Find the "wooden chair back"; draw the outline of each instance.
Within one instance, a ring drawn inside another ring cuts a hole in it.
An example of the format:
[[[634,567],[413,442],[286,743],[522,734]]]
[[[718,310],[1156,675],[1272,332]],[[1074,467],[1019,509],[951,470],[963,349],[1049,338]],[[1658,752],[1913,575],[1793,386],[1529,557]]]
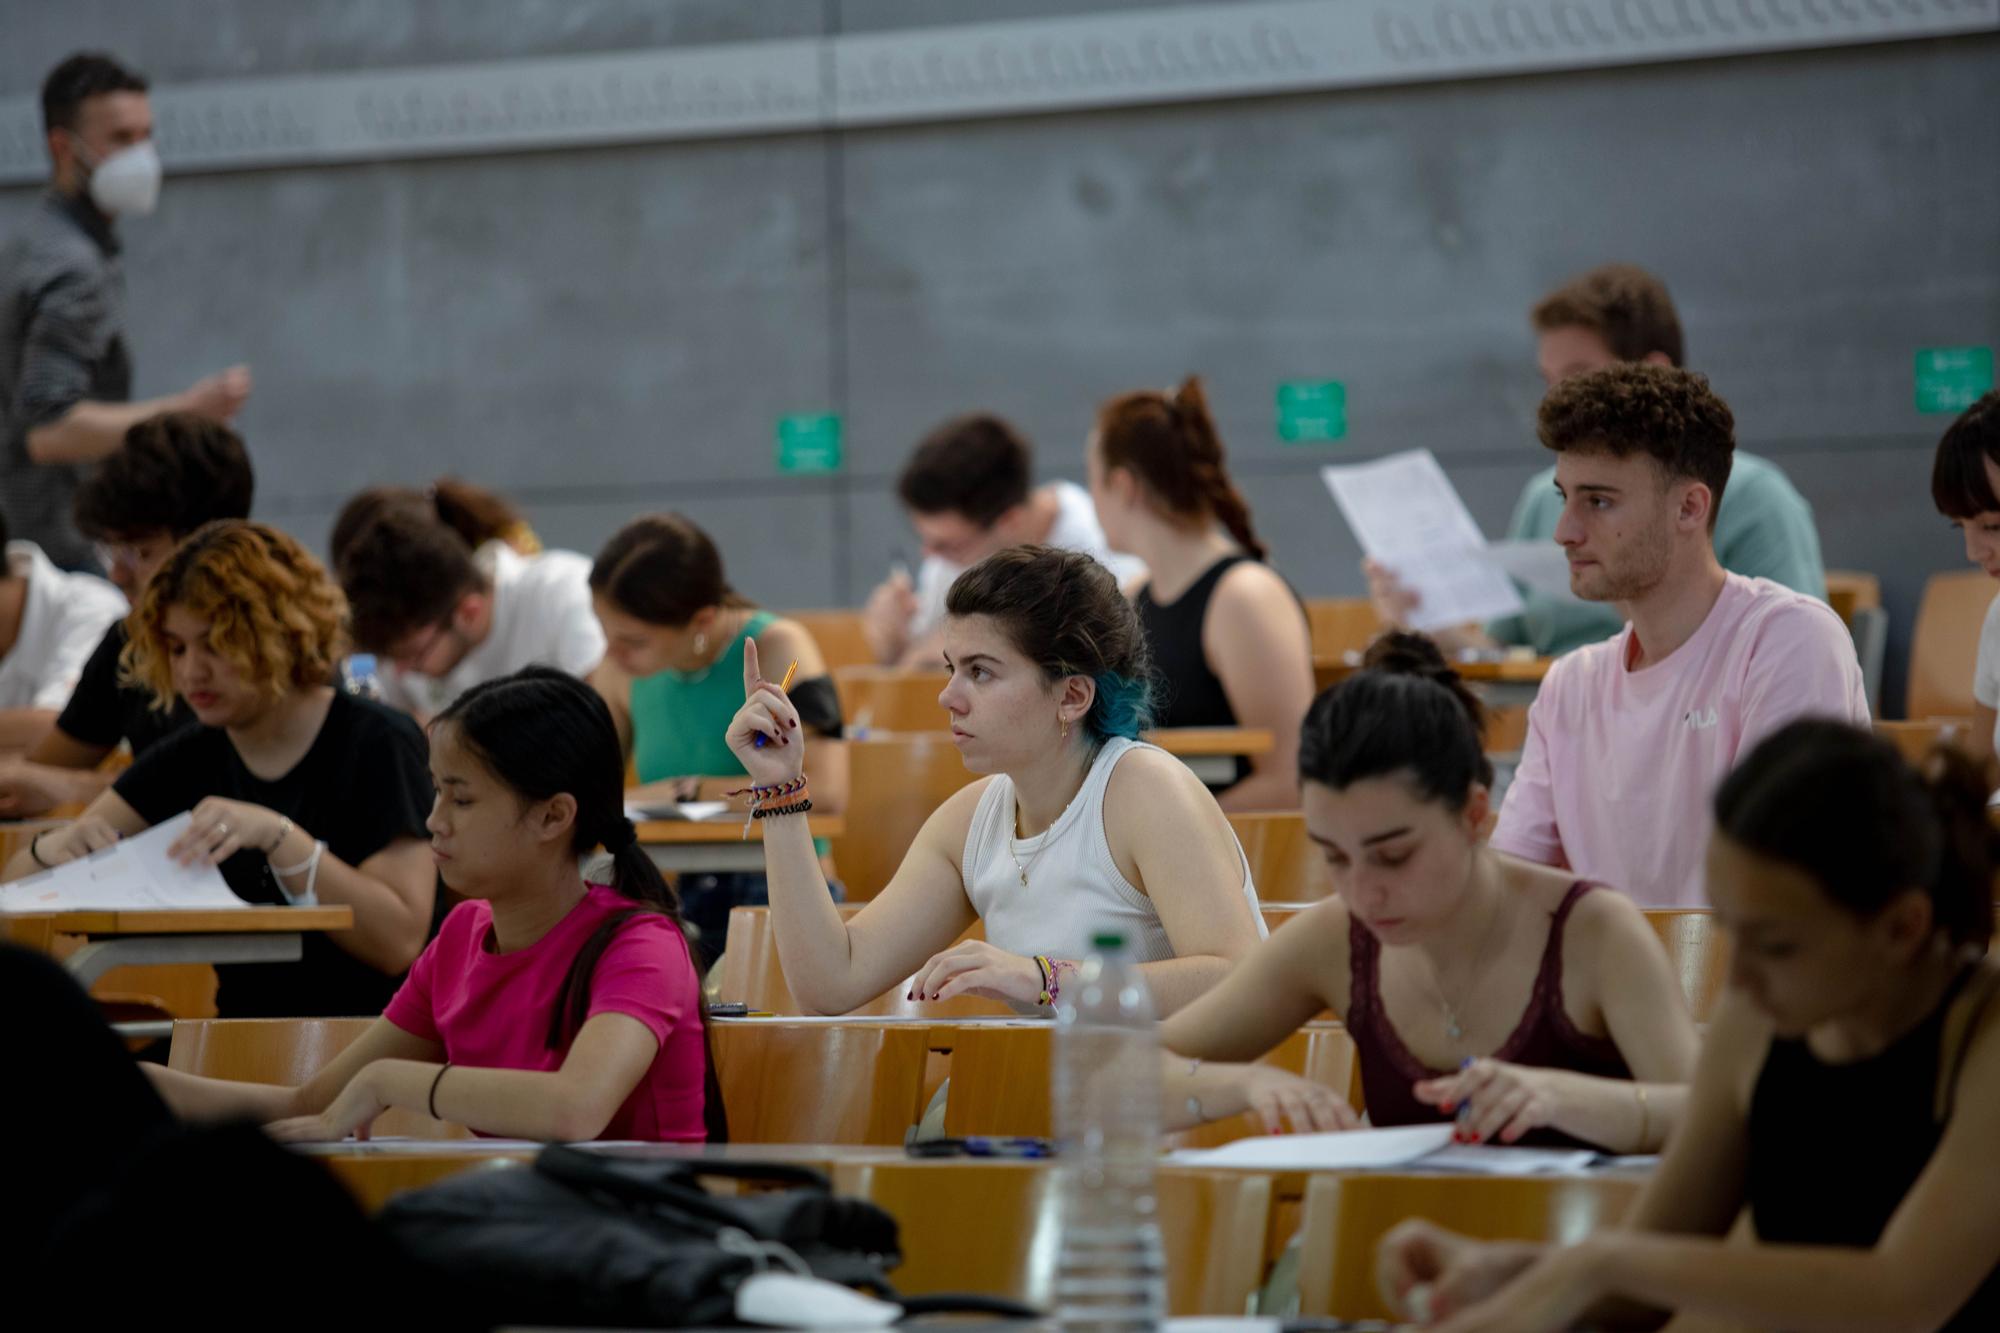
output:
[[[929,1034],[925,1025],[744,1019],[714,1021],[710,1043],[733,1142],[902,1145],[906,1130],[921,1117]]]
[[[1644,914],[1665,948],[1696,1023],[1706,1023],[1727,982],[1730,964],[1729,939],[1716,925],[1713,911],[1706,909],[1649,909]]]
[[[1300,1302],[1303,1315],[1358,1320],[1388,1320],[1392,1315],[1375,1286],[1375,1258],[1380,1241],[1389,1230],[1407,1218],[1420,1217],[1476,1239],[1570,1242],[1614,1225],[1640,1194],[1642,1179],[1626,1175],[1487,1177],[1458,1174],[1324,1174],[1308,1177],[1301,1225]]]
[[[919,669],[860,665],[837,668],[833,674],[847,728],[861,734],[924,732],[945,734],[949,729],[947,714],[937,698],[948,681],[942,669]]]
[[[1332,895],[1333,887],[1323,853],[1307,836],[1302,813],[1290,812],[1231,813],[1228,820],[1242,846],[1260,899],[1289,903],[1313,902]]]
[[[1912,635],[1905,714],[1910,719],[1971,716],[1974,704],[1972,688],[1979,636],[1986,612],[1998,591],[1993,580],[1977,569],[1933,575],[1927,582]]]
[[[1845,623],[1852,629],[1856,612],[1881,607],[1881,594],[1879,581],[1876,575],[1860,571],[1826,570],[1825,575],[1828,602]]]
[[[951,796],[975,779],[946,732],[933,731],[907,734],[872,734],[846,744],[851,790],[855,795],[845,812],[845,834],[830,841],[834,863],[849,902],[863,902],[876,896],[891,880],[925,821]]]
[[[851,666],[872,666],[876,659],[862,628],[862,614],[856,610],[832,609],[783,612],[781,616],[799,624],[807,631],[818,647],[830,670]]]
[[[1305,602],[1312,652],[1315,659],[1339,659],[1349,652],[1360,653],[1385,628],[1368,598],[1340,598],[1336,599],[1309,599]]]
[[[295,1086],[306,1082],[377,1021],[369,1018],[305,1018],[301,1019],[203,1019],[175,1021],[170,1043],[168,1067],[195,1075],[236,1081]],[[429,1139],[470,1138],[469,1130],[403,1108],[393,1108],[376,1121],[372,1131],[377,1135]]]
[[[947,1135],[1048,1136],[1053,1128],[1051,1109],[1053,1025],[967,1026],[954,1033],[950,1065],[951,1081],[944,1123]],[[1262,1060],[1335,1089],[1359,1106],[1359,1078],[1353,1043],[1339,1023],[1317,1020],[1287,1037]],[[1169,1137],[1176,1146],[1211,1146],[1266,1132],[1253,1117],[1245,1114]]]
[[[904,1258],[894,1275],[898,1290],[910,1295],[972,1291],[995,1293],[1042,1308],[1054,1307],[1056,1228],[1059,1224],[1058,1176],[1046,1164],[998,1161],[914,1161],[835,1164],[832,1183],[839,1194],[866,1198],[898,1218]],[[1156,1178],[1158,1215],[1166,1261],[1169,1314],[1239,1314],[1260,1282],[1271,1211],[1272,1179],[1255,1173],[1165,1167]]]
[[[803,1016],[805,1009],[792,994],[784,978],[768,907],[735,907],[730,913],[729,946],[716,967],[713,997],[716,1001],[744,1003],[750,1011],[785,1016]],[[1004,1016],[1014,1012],[1001,1002],[968,997],[939,1002],[908,1001],[906,989],[895,987],[851,1013],[851,1017],[923,1017],[943,1019],[978,1016]],[[960,939],[983,939],[983,923],[976,922]],[[840,904],[842,916],[853,917],[865,904]]]

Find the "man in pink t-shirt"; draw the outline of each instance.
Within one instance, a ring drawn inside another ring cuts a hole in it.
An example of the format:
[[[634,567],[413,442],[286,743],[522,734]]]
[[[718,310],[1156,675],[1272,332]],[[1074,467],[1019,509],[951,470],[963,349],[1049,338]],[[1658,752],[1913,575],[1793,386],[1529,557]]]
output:
[[[1759,739],[1802,714],[1866,724],[1869,718],[1860,669],[1847,629],[1828,605],[1772,582],[1724,572],[1713,551],[1713,524],[1734,454],[1732,413],[1699,375],[1666,366],[1624,365],[1567,380],[1550,391],[1539,412],[1538,436],[1557,455],[1556,485],[1564,506],[1554,537],[1568,557],[1571,588],[1580,598],[1616,604],[1628,623],[1614,638],[1570,652],[1552,667],[1531,710],[1524,755],[1503,804],[1491,845],[1526,859],[1573,868],[1580,877],[1617,887],[1645,907],[1705,907],[1701,868],[1711,820],[1710,798],[1718,782]]]

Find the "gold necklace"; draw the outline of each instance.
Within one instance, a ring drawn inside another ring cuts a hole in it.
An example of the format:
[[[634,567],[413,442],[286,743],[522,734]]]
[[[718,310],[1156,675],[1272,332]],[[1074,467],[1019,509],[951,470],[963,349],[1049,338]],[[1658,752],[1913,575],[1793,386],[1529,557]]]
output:
[[[1444,1016],[1446,1036],[1456,1045],[1462,1043],[1464,1034],[1457,1007],[1447,998],[1434,961],[1430,961],[1428,979]],[[1475,995],[1478,982],[1483,974],[1494,929],[1501,917],[1503,904],[1497,895],[1481,941],[1463,999]]]
[[[1028,870],[1048,848],[1047,838],[1053,828],[1052,824],[1040,836],[1046,840],[1032,852],[1026,863],[1023,863],[1015,847],[1014,826],[1009,828],[1007,846],[1011,857],[1015,862],[1021,886],[1025,888],[1029,885]]]

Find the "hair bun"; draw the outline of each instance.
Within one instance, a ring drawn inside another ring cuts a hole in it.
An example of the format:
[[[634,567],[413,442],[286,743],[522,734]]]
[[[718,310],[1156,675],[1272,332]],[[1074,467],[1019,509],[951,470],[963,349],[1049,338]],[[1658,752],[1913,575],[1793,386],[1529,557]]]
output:
[[[1395,674],[1417,675],[1440,680],[1458,680],[1458,675],[1449,665],[1434,640],[1425,635],[1405,630],[1393,629],[1379,634],[1365,649],[1362,664],[1364,668]]]
[[[1370,643],[1363,656],[1362,668],[1390,675],[1415,677],[1433,682],[1447,689],[1465,710],[1477,730],[1483,734],[1486,720],[1486,707],[1448,662],[1434,640],[1426,635],[1393,628],[1382,633]]]

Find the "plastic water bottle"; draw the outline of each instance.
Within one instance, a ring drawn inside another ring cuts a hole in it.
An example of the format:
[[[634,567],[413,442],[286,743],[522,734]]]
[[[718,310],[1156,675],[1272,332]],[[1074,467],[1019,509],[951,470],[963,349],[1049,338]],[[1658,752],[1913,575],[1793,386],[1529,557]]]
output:
[[[1164,1259],[1153,1188],[1160,1141],[1160,1055],[1150,995],[1120,933],[1094,935],[1092,951],[1057,999],[1053,1120],[1059,1144],[1059,1248],[1056,1283],[1056,1320],[1064,1329],[1127,1331],[1160,1327],[1165,1317]]]
[[[352,654],[346,658],[342,666],[342,684],[348,693],[378,702],[384,697],[377,671],[377,658],[371,654]]]

